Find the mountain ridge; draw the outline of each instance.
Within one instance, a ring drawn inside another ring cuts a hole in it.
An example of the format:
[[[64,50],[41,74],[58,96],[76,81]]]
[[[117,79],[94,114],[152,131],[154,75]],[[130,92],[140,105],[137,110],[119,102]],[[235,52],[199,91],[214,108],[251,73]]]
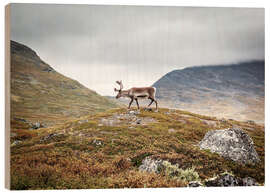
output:
[[[210,66],[198,66],[185,68],[181,70],[174,70],[166,74],[153,84],[157,89],[157,97],[164,106],[171,108],[180,108],[197,113],[215,116],[214,113],[218,116],[223,116],[221,111],[224,111],[225,118],[234,118],[242,120],[246,120],[251,119],[260,122],[264,122],[264,72],[265,66],[264,61],[253,61],[249,62],[244,62],[239,64]],[[225,110],[220,107],[224,105],[231,108],[234,112],[230,114],[229,109]],[[253,117],[251,114],[246,115],[251,109],[256,111]],[[232,107],[237,103],[236,108]],[[260,109],[256,109],[258,104]],[[252,108],[247,106],[252,105]],[[215,104],[216,101],[219,104]],[[237,108],[242,108],[238,110]]]
[[[24,45],[14,41],[11,41],[11,89],[11,114],[12,118],[17,117],[21,117],[36,121],[40,119],[50,122],[69,118],[82,116],[91,113],[103,111],[111,108],[118,107],[118,105],[84,86],[77,81],[67,77],[57,72],[48,64],[41,59],[34,50]]]

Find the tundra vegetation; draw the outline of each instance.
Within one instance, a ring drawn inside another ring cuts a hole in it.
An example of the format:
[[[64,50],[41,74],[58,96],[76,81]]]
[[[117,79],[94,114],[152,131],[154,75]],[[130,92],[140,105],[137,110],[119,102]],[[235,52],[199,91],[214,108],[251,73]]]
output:
[[[233,120],[220,120],[213,117],[204,116],[180,110],[173,110],[162,108],[157,112],[142,110],[134,115],[139,119],[151,118],[149,122],[131,124],[132,120],[127,121],[129,113],[136,113],[135,109],[131,112],[124,108],[117,108],[67,121],[63,124],[33,130],[29,130],[27,123],[21,120],[13,120],[13,125],[11,141],[11,189],[54,189],[97,188],[119,188],[166,187],[182,187],[187,186],[189,177],[184,174],[189,172],[193,179],[202,181],[228,171],[241,178],[248,177],[254,178],[260,185],[264,185],[264,127],[253,123],[241,122]],[[209,130],[229,128],[234,125],[240,127],[251,136],[261,161],[255,164],[248,164],[244,165],[222,157],[215,153],[205,150],[200,150],[198,143]],[[167,161],[168,167],[158,173],[141,171],[138,169],[143,159],[149,156]],[[119,120],[109,125],[104,124],[104,120],[114,118]],[[177,175],[172,175],[175,166],[179,167]],[[18,140],[21,143],[13,143]]]

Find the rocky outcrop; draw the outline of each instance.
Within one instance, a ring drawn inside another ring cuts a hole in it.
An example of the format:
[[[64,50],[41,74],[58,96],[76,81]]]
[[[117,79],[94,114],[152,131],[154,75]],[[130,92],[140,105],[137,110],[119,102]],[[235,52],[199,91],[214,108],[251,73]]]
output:
[[[37,122],[34,123],[30,121],[23,118],[18,117],[14,117],[13,120],[17,122],[21,122],[25,124],[24,125],[28,127],[29,130],[37,130],[35,129],[43,128],[47,126],[45,123]]]
[[[240,186],[240,179],[228,173],[224,174],[223,174],[217,177],[209,179],[205,181],[205,186],[210,187],[221,187],[236,186]]]
[[[250,177],[246,177],[242,179],[242,185],[245,186],[259,186],[259,185],[256,181],[256,180]]]
[[[100,146],[104,144],[103,143],[101,140],[95,139],[91,142],[96,146]]]
[[[117,126],[126,124],[135,126],[136,125],[146,125],[150,123],[154,123],[157,122],[154,118],[148,117],[139,117],[140,111],[128,111],[124,113],[116,113],[109,117],[107,117],[100,119],[99,124],[99,126]]]
[[[164,160],[151,158],[151,155],[150,157],[146,157],[142,162],[142,166],[141,164],[139,168],[140,171],[151,172],[159,173],[162,172],[168,177],[183,181],[187,182],[198,181],[199,179],[199,175],[195,170],[195,168],[190,168],[183,170],[185,169],[180,168],[178,164],[174,164],[174,166],[171,162]]]
[[[11,145],[11,147],[14,146],[18,145],[22,143],[23,142],[19,140],[15,140]]]
[[[239,128],[228,128],[230,129],[218,130],[214,130],[207,132],[203,139],[202,140],[199,144],[200,149],[208,149],[212,152],[218,153],[220,155],[226,158],[230,158],[234,161],[244,164],[250,163],[253,164],[259,161],[260,161],[259,157],[254,147],[253,142],[249,135],[241,129]]]
[[[31,125],[33,126],[29,129],[31,129],[35,130],[43,127],[43,125],[39,122],[37,122]]]
[[[192,181],[188,183],[188,187],[200,187],[204,185],[200,182],[198,181],[197,181]]]
[[[216,177],[209,179],[205,180],[205,186],[210,187],[221,187],[238,186],[256,186],[260,185],[255,181],[256,180],[250,177],[240,178],[239,178],[231,174],[226,172]]]
[[[63,137],[64,137],[64,135],[60,133],[52,133],[48,135],[41,138],[40,141],[41,142],[48,142],[52,140],[56,140],[55,141],[60,138]]]
[[[146,158],[142,160],[142,165],[139,166],[139,169],[140,171],[151,172],[159,173],[160,169],[158,169],[162,167],[162,160],[157,160],[153,159],[150,157],[146,157]]]

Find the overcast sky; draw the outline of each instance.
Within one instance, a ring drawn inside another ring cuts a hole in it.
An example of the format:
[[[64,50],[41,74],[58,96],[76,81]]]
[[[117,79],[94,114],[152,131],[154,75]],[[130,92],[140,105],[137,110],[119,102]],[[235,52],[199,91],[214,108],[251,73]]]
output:
[[[116,80],[122,80],[125,88],[136,86],[149,86],[170,71],[191,66],[204,65],[227,64],[257,59],[264,59],[264,9],[236,8],[202,8],[180,7],[122,6],[63,5],[11,4],[11,39],[24,44],[35,50],[42,59],[62,74],[77,80],[86,86],[102,95],[114,95],[113,89]]]

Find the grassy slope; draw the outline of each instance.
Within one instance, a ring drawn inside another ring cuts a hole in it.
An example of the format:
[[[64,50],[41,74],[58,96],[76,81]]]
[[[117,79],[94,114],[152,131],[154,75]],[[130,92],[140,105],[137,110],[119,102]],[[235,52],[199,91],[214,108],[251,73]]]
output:
[[[149,123],[145,125],[138,125],[132,126],[123,120],[123,124],[113,126],[100,126],[99,124],[101,119],[110,117],[115,114],[125,113],[127,109],[113,109],[105,112],[86,116],[76,120],[68,121],[64,124],[48,128],[42,128],[38,130],[31,130],[24,129],[25,134],[22,143],[11,147],[11,189],[40,189],[97,188],[150,187],[177,187],[186,186],[186,182],[178,181],[163,174],[152,174],[140,172],[138,167],[145,156],[152,155],[163,159],[168,160],[174,164],[178,163],[181,168],[185,169],[194,166],[199,175],[202,180],[226,171],[233,172],[236,176],[243,177],[249,176],[255,178],[259,183],[264,184],[264,131],[262,126],[231,120],[225,121],[219,121],[212,117],[202,116],[179,110],[175,111],[171,111],[167,109],[162,109],[158,112],[151,112],[141,111],[138,117],[149,117],[154,118],[157,122]],[[244,129],[252,138],[261,160],[259,164],[245,166],[223,158],[216,154],[201,150],[196,146],[208,130],[228,128],[233,125],[237,125]],[[53,133],[58,133],[58,136],[46,141],[39,140]],[[20,136],[14,136],[10,140],[21,139]],[[101,145],[95,144],[95,140],[100,141]],[[169,129],[175,130],[169,133]],[[211,122],[216,124],[206,124]],[[251,131],[249,128],[255,128]]]
[[[40,59],[33,50],[23,45],[13,41],[11,41],[11,110],[12,128],[20,129],[21,124],[12,118],[18,117],[33,121],[42,121],[47,124],[60,122],[72,118],[103,111],[112,108],[119,106],[107,99],[99,95],[95,92],[85,87],[78,82],[62,75],[54,70],[47,64]],[[49,72],[45,69],[50,69],[53,70]]]

